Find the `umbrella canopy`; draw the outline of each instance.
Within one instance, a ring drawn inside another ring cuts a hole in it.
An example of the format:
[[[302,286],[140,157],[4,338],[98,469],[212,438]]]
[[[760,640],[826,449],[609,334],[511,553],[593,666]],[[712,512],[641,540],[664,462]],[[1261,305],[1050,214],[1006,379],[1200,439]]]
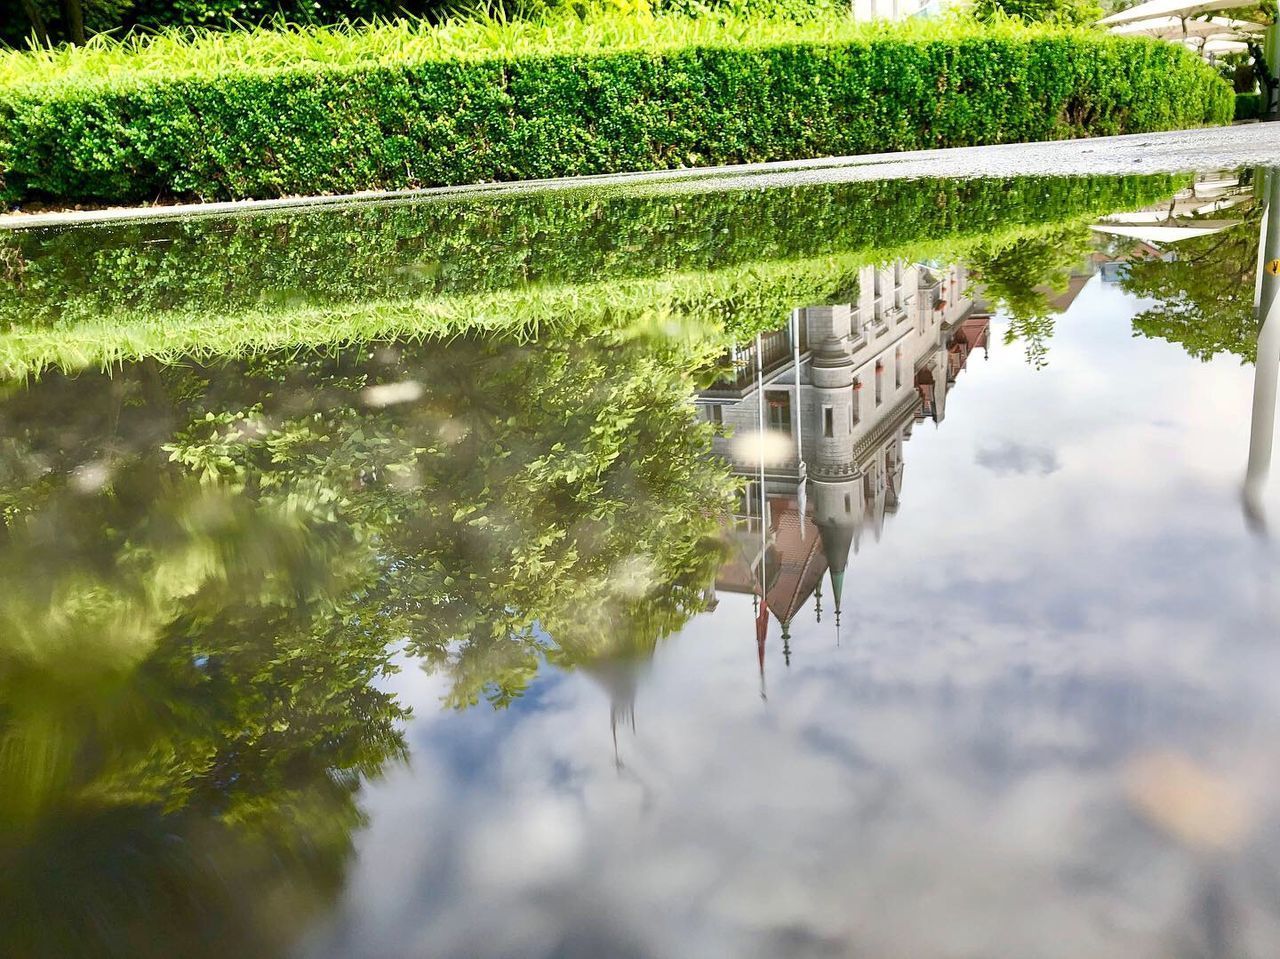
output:
[[[1170,243],[1189,238],[1212,235],[1237,226],[1240,221],[1232,220],[1211,221],[1207,220],[1182,224],[1170,223],[1159,225],[1142,223],[1128,224],[1113,221],[1091,225],[1091,229],[1097,232],[1137,239],[1153,244]]]
[[[1249,48],[1248,44],[1242,41],[1219,37],[1214,37],[1201,41],[1193,40],[1186,43],[1190,48],[1204,55],[1248,52]]]
[[[1211,37],[1223,37],[1235,39],[1240,35],[1260,35],[1266,31],[1265,25],[1221,17],[1185,20],[1176,16],[1165,16],[1122,24],[1112,28],[1110,32],[1119,35],[1129,35],[1148,36],[1160,39],[1174,39]]]
[[[1146,2],[1103,18],[1098,23],[1103,26],[1111,26],[1162,17],[1188,18],[1218,11],[1241,7],[1241,0],[1201,0],[1194,2],[1187,0],[1148,0]]]

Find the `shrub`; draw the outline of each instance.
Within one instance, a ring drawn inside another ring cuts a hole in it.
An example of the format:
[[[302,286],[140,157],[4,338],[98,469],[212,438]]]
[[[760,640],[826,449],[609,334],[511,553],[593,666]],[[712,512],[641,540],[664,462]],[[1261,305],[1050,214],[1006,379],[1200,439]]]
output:
[[[1263,95],[1256,93],[1236,93],[1235,97],[1234,118],[1238,120],[1255,119],[1261,117],[1263,110]]]
[[[231,198],[429,186],[1160,130],[1230,121],[1231,90],[1194,55],[1176,45],[1079,31],[938,27],[859,27],[841,19],[795,22],[618,17],[608,21],[450,25],[432,30],[399,24],[362,32],[306,31],[234,35],[0,57],[0,202],[52,197],[64,201],[132,202],[164,196]]]

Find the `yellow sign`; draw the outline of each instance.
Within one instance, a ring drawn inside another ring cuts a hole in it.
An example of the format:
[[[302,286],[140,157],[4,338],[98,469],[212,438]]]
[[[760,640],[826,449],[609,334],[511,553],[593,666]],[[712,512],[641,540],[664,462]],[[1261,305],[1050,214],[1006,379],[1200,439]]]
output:
[[[1272,259],[1265,264],[1266,272],[1274,276],[1280,275],[1280,259]]]

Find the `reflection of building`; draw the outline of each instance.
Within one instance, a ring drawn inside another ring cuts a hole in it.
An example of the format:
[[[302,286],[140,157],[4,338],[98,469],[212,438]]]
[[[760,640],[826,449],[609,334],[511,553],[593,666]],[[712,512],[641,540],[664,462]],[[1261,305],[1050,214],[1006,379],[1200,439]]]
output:
[[[823,578],[829,579],[829,600],[838,630],[846,566],[868,530],[878,540],[887,515],[898,509],[903,470],[903,445],[916,421],[944,419],[947,395],[973,349],[987,347],[988,321],[965,295],[966,278],[963,266],[939,269],[896,264],[885,269],[863,268],[856,303],[798,309],[789,328],[770,333],[732,351],[729,375],[697,398],[704,418],[724,427],[715,447],[748,482],[734,527],[735,551],[717,578],[718,590],[752,593],[763,599],[760,642],[767,627],[764,609],[779,621],[788,660],[791,619],[812,597],[820,618]]]

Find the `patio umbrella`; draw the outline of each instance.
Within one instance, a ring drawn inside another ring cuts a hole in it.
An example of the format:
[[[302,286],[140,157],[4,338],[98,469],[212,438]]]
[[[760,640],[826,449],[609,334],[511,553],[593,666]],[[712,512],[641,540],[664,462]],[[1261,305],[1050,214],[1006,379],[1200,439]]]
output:
[[[1187,46],[1203,55],[1235,53],[1245,53],[1249,51],[1249,44],[1239,40],[1222,37],[1212,37],[1202,40],[1192,40],[1187,42]]]
[[[1227,37],[1234,39],[1243,35],[1262,35],[1266,29],[1265,25],[1243,20],[1237,20],[1221,17],[1185,20],[1176,16],[1165,16],[1122,24],[1112,28],[1110,32],[1117,35],[1148,36],[1160,39],[1177,40],[1187,38]]]
[[[1170,17],[1185,19],[1202,15],[1208,13],[1241,7],[1241,0],[1200,0],[1194,3],[1187,0],[1148,0],[1146,2],[1111,15],[1098,21],[1099,25],[1107,27],[1155,18]]]
[[[1096,232],[1138,239],[1151,244],[1163,244],[1191,238],[1212,235],[1231,228],[1239,224],[1238,220],[1202,221],[1186,222],[1182,223],[1172,222],[1161,224],[1139,223],[1128,224],[1108,219],[1108,222],[1093,224],[1090,228]]]

